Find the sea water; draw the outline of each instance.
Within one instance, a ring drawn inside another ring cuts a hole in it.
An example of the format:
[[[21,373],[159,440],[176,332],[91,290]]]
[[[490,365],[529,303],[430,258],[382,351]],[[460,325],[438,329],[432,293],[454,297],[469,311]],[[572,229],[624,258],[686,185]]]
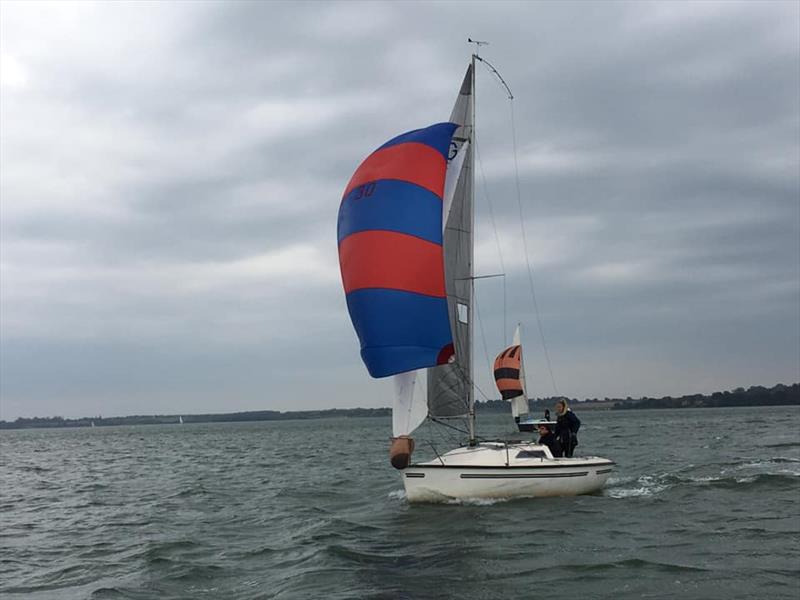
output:
[[[794,407],[750,408],[583,412],[577,454],[609,457],[619,464],[603,492],[581,497],[462,502],[445,505],[408,505],[400,477],[388,463],[389,418],[303,421],[3,431],[0,440],[0,598],[90,598],[339,599],[512,598],[800,598],[800,408]],[[510,416],[494,415],[479,420],[480,431],[493,436],[513,432]],[[450,442],[440,433],[424,431],[443,452]],[[432,452],[428,443],[420,441],[419,452]]]

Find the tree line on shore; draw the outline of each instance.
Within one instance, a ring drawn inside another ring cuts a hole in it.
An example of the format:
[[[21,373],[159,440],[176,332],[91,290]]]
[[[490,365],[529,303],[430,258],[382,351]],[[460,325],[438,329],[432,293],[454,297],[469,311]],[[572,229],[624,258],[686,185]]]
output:
[[[760,386],[752,386],[746,389],[740,387],[730,391],[718,392],[708,395],[698,394],[675,397],[667,396],[656,398],[652,397],[630,398],[595,398],[582,400],[560,396],[528,400],[530,413],[542,413],[547,409],[553,409],[557,400],[566,399],[570,404],[585,408],[610,410],[696,408],[750,406],[785,405],[800,405],[800,384],[796,383],[791,385],[778,384],[771,388]],[[476,409],[481,412],[492,413],[504,413],[509,411],[508,402],[503,400],[489,400],[484,402],[476,403]]]
[[[676,397],[667,396],[659,398],[650,397],[617,399],[613,398],[579,400],[566,398],[572,404],[584,408],[616,410],[633,409],[654,409],[786,405],[800,405],[800,383],[789,385],[779,384],[771,388],[756,386],[705,395],[699,394]],[[345,417],[354,418],[391,416],[391,408],[354,408],[282,412],[273,410],[187,415],[182,417],[183,423],[238,422],[315,419]],[[119,417],[87,417],[70,419],[58,416],[48,417],[19,418],[14,421],[0,420],[0,429],[80,427],[126,425],[175,424],[181,419],[180,415],[136,415]],[[503,400],[476,401],[476,413],[506,413],[510,411],[508,402]],[[530,413],[543,413],[545,409],[552,409],[559,397],[529,399]]]
[[[137,415],[117,417],[84,417],[80,418],[48,417],[19,418],[14,421],[0,421],[0,429],[78,427],[132,425],[177,424],[182,417],[183,424],[194,423],[267,421],[312,419],[344,417],[353,418],[391,416],[391,408],[354,408],[352,409],[336,409],[301,411],[274,411],[270,410],[229,413],[220,413],[185,415]]]

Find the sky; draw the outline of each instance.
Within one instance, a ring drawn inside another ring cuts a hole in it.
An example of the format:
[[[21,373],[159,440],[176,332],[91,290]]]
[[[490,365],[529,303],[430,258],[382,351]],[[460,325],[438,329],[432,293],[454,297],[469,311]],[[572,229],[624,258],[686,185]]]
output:
[[[3,2],[0,12],[0,419],[54,415],[68,417],[390,406],[393,385],[368,377],[346,309],[337,259],[336,218],[343,189],[361,160],[390,137],[448,118],[472,51],[467,37],[489,41],[480,53],[498,69],[514,93],[513,106],[486,68],[477,73],[476,274],[505,273],[506,316],[502,278],[478,281],[474,344],[477,397],[495,397],[489,363],[521,321],[530,395],[589,398],[679,395],[800,381],[800,4],[796,2],[208,2]],[[537,324],[526,263],[531,262],[541,331]],[[514,139],[519,177],[519,204],[515,176]]]

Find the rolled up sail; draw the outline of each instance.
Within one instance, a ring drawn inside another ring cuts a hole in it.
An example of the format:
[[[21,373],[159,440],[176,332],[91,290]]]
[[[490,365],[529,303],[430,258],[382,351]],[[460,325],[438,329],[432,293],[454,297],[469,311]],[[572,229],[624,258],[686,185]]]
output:
[[[341,273],[349,313],[360,342],[362,359],[372,377],[382,377],[447,363],[454,354],[444,274],[442,223],[443,201],[448,154],[456,123],[440,123],[395,137],[367,157],[358,168],[345,189],[338,216],[338,242]]]

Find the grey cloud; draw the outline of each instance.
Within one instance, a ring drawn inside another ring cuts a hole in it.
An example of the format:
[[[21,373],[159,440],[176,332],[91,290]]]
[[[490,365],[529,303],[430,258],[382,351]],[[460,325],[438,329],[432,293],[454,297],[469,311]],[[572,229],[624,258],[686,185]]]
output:
[[[2,87],[0,161],[0,246],[2,315],[0,377],[1,418],[35,414],[174,412],[389,404],[390,385],[369,380],[361,364],[338,280],[335,233],[339,197],[357,163],[385,140],[401,131],[446,118],[468,59],[467,35],[492,41],[482,52],[504,74],[516,96],[514,107],[524,215],[542,319],[561,392],[580,397],[695,392],[800,379],[800,172],[800,44],[796,3],[448,3],[210,3],[84,5],[44,23],[36,5],[4,3],[0,45],[31,74],[26,87]],[[481,68],[478,83],[478,135],[483,171],[506,255],[508,323],[521,319],[535,394],[552,394],[536,329],[522,250],[511,150],[509,107],[497,82]],[[479,305],[487,348],[476,331],[479,386],[491,389],[483,357],[503,344],[502,288],[497,281],[479,284]],[[480,179],[477,212],[482,268],[500,268]]]

